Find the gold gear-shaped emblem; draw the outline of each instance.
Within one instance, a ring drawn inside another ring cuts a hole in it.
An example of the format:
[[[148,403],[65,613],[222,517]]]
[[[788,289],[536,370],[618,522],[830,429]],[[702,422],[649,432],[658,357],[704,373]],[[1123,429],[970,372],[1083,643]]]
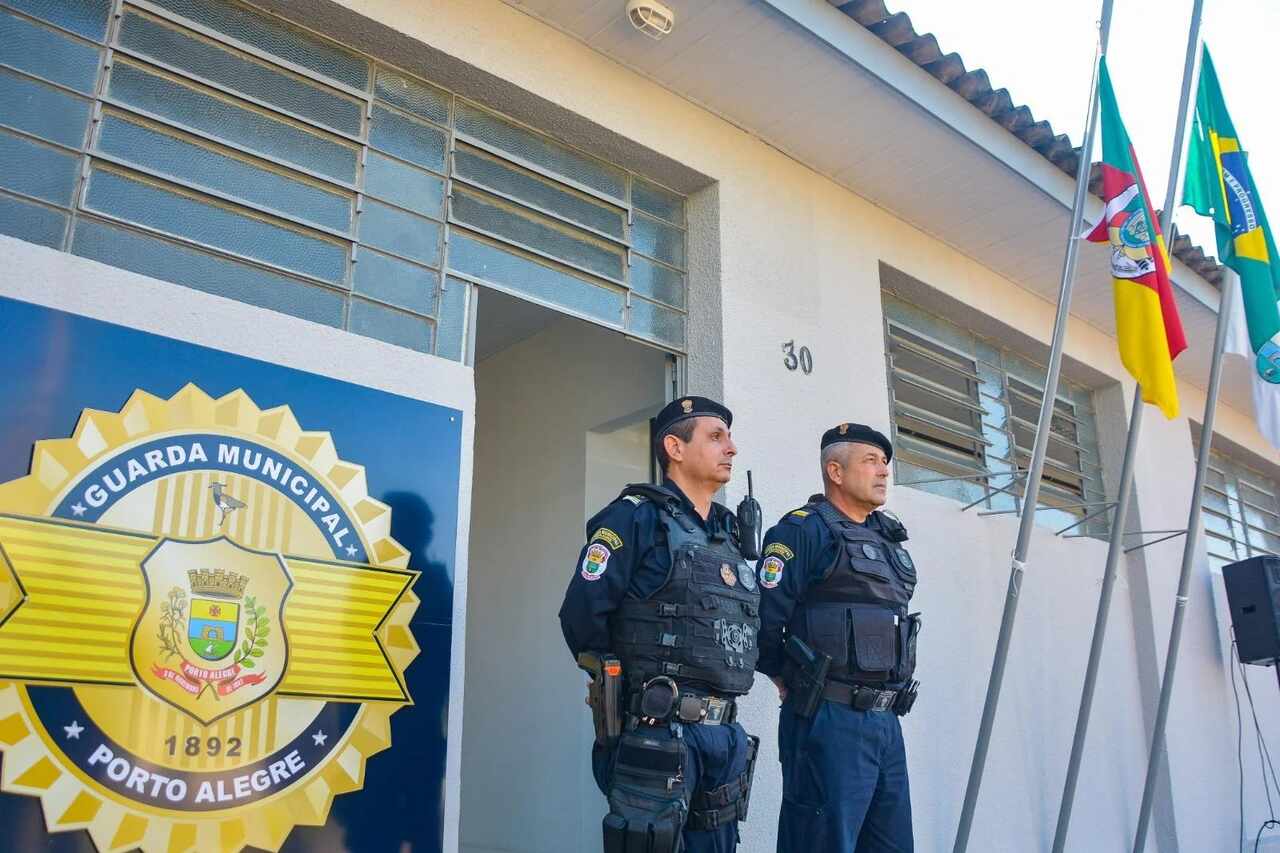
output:
[[[322,825],[335,796],[362,788],[366,759],[390,745],[390,717],[410,702],[403,673],[420,651],[408,624],[418,605],[407,551],[390,537],[391,509],[368,496],[363,467],[340,459],[329,433],[303,430],[287,405],[262,410],[240,389],[216,399],[189,384],[168,400],[136,390],[118,413],[84,409],[71,437],[36,442],[29,475],[0,485],[0,791],[39,797],[49,832],[84,829],[102,851],[237,851],[248,845],[276,851],[295,825]]]

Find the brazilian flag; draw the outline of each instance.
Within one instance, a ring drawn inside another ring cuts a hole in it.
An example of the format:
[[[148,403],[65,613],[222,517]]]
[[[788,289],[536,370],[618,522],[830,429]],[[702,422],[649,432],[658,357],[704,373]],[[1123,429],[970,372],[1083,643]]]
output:
[[[1251,362],[1255,408],[1259,429],[1275,446],[1280,447],[1280,259],[1257,188],[1251,176],[1247,155],[1230,117],[1208,48],[1204,47],[1182,200],[1199,214],[1214,219],[1219,259],[1240,277],[1236,303],[1223,307],[1231,313],[1227,351],[1243,356]]]

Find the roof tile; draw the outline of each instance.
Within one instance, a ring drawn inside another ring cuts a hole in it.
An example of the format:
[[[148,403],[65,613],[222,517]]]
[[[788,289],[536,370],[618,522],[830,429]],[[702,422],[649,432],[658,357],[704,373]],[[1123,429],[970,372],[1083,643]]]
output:
[[[890,13],[883,0],[827,1],[898,50],[905,56],[1043,156],[1064,173],[1074,178],[1079,164],[1080,149],[1073,146],[1066,134],[1056,134],[1048,121],[1036,120],[1028,105],[1015,105],[1007,89],[994,89],[985,70],[981,68],[968,70],[959,54],[952,52],[944,55],[934,34],[917,34],[908,15],[902,12]],[[1215,286],[1220,285],[1224,270],[1215,259],[1207,255],[1186,236],[1178,234],[1175,227],[1170,246],[1170,253]],[[1097,196],[1101,188],[1100,164],[1092,163],[1088,190]]]

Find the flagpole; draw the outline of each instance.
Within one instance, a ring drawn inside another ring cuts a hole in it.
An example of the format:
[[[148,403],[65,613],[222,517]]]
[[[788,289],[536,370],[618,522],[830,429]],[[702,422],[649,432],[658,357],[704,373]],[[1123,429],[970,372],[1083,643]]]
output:
[[[1106,53],[1114,0],[1103,0],[1086,128],[1079,156],[1074,197],[1045,387],[1020,515],[1020,526],[1013,554],[1001,625],[953,852],[963,853],[967,848],[1009,651],[1022,580],[1029,550],[1057,390],[1079,251],[1079,238],[1088,188],[1099,112],[1098,83],[1098,59]]]
[[[1117,568],[1123,549],[1128,509],[1131,501],[1134,476],[1134,461],[1145,408],[1141,385],[1136,385],[1114,516],[1112,522],[1101,590],[1082,694],[1053,844],[1052,853],[1064,853],[1100,664]],[[1161,232],[1172,242],[1172,212],[1175,204],[1184,151],[1185,133],[1195,69],[1203,0],[1194,0],[1188,36],[1185,62],[1165,201],[1161,214]]]
[[[1235,272],[1226,269],[1223,278],[1213,354],[1194,483],[1178,587],[1161,691],[1152,740],[1134,847],[1135,853],[1143,853],[1154,797],[1155,782],[1165,750],[1164,739],[1190,583],[1192,565],[1196,557],[1200,534],[1203,485],[1206,477],[1214,426],[1230,307],[1237,284]]]
[[[1217,318],[1214,345],[1191,502],[1188,516],[1187,529],[1161,690],[1153,733],[1133,852],[1140,853],[1144,850],[1154,799],[1156,779],[1166,751],[1164,740],[1185,614],[1188,602],[1192,567],[1197,554],[1200,536],[1203,487],[1208,469],[1228,326],[1237,282],[1237,275],[1229,269],[1224,272]]]

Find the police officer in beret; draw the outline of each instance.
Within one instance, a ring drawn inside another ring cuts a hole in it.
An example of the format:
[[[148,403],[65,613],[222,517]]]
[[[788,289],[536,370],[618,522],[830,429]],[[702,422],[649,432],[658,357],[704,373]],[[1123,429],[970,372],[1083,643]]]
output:
[[[896,517],[879,509],[886,501],[892,445],[884,434],[863,424],[845,423],[825,432],[820,445],[824,492],[784,516],[766,535],[758,571],[762,594],[759,670],[773,679],[783,700],[778,728],[784,790],[778,832],[778,853],[900,853],[914,850],[906,755],[898,717],[911,710],[918,683],[913,681],[920,616],[907,612],[918,574],[905,546],[908,533]]]
[[[660,411],[655,422],[655,452],[663,474],[662,485],[633,484],[591,519],[559,615],[566,644],[591,677],[590,699],[597,728],[592,771],[611,808],[603,823],[605,853],[725,853],[737,847],[737,822],[745,817],[757,741],[737,723],[735,698],[750,691],[758,654],[759,592],[753,566],[741,556],[735,515],[711,498],[730,478],[737,450],[730,434],[732,414],[725,406],[701,396],[679,397]]]

